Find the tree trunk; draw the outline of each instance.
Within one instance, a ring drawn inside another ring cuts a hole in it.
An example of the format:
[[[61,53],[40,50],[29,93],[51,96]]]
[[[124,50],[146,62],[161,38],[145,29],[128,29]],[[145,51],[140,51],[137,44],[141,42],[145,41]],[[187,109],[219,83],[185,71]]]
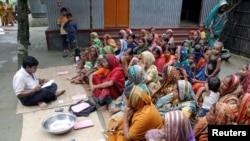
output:
[[[18,0],[18,32],[17,37],[18,49],[17,47],[18,53],[18,70],[21,67],[23,60],[24,57],[28,56],[28,52],[29,34],[29,29],[28,16],[28,12],[27,14],[28,9],[27,0]]]

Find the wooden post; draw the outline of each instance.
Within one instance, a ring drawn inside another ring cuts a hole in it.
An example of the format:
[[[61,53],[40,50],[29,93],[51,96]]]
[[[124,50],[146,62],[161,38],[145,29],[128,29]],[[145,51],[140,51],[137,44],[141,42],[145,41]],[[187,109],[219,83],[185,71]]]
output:
[[[17,41],[18,45],[17,49],[18,63],[18,70],[21,67],[23,60],[24,57],[28,56],[28,47],[29,39],[28,41],[29,35],[28,36],[29,32],[28,13],[28,9],[27,0],[18,0],[18,28]]]

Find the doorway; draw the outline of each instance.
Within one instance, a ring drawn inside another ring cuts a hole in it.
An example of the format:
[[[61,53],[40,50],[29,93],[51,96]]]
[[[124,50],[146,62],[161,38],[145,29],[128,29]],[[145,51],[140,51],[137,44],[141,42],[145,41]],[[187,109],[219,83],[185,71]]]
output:
[[[129,27],[129,0],[104,0],[104,27],[107,28],[125,28]]]
[[[183,0],[182,6],[181,19],[181,26],[195,26],[199,25],[201,10],[202,0]]]

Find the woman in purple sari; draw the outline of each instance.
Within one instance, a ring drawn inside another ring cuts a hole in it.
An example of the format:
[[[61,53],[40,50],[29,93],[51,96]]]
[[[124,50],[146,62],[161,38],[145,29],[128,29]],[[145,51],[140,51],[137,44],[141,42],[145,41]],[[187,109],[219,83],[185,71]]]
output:
[[[164,119],[164,128],[160,129],[154,129],[150,130],[146,133],[145,137],[147,140],[148,141],[157,141],[161,140],[168,141],[195,141],[195,139],[191,125],[189,120],[185,115],[184,113],[178,110],[174,111],[171,111],[166,113]]]

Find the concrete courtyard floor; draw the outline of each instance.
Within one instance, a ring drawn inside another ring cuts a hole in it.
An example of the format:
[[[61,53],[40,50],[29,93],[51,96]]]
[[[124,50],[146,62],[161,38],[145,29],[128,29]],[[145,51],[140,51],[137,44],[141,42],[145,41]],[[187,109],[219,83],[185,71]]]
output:
[[[19,141],[21,137],[22,125],[22,114],[16,114],[17,99],[13,91],[12,84],[12,80],[13,76],[17,70],[17,24],[13,27],[3,27],[5,34],[2,33],[0,29],[0,91],[0,124],[0,141]],[[31,39],[30,37],[31,45],[29,48],[29,55],[35,56],[39,61],[39,68],[45,68],[57,66],[71,65],[73,60],[67,60],[62,57],[62,53],[60,50],[54,51],[48,51],[47,49],[45,35],[45,31],[48,27],[35,27],[30,29]],[[223,62],[221,68],[220,79],[227,75],[232,74],[239,71],[243,63],[249,62],[249,58],[245,58],[237,55],[233,55],[228,62]]]

